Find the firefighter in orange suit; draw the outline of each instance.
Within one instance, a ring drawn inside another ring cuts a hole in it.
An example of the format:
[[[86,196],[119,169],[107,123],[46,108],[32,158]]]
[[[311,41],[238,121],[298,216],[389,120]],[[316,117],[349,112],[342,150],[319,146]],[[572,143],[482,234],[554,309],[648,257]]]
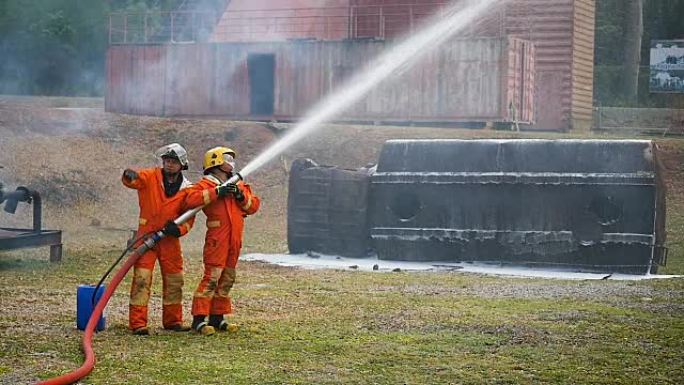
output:
[[[193,319],[192,328],[201,334],[208,335],[214,334],[215,330],[227,330],[229,326],[223,316],[232,312],[231,300],[229,294],[236,277],[236,267],[242,243],[242,237],[245,217],[254,213],[259,209],[260,200],[251,190],[250,186],[241,181],[223,186],[219,186],[233,176],[236,152],[226,147],[215,147],[205,153],[203,167],[205,176],[197,183],[188,189],[187,209],[208,203],[203,209],[207,219],[207,229],[203,253],[204,271],[203,276],[193,296],[192,311]]]
[[[183,213],[186,188],[191,185],[181,172],[188,169],[188,158],[186,150],[176,142],[156,150],[155,155],[162,161],[162,167],[137,170],[127,169],[123,172],[122,181],[124,185],[138,191],[140,214],[137,237],[162,229],[166,237],[159,241],[154,248],[143,254],[135,263],[130,297],[129,316],[129,327],[135,335],[148,335],[148,303],[150,298],[153,270],[157,259],[160,265],[163,283],[163,317],[162,321],[164,329],[176,331],[189,331],[190,327],[183,324],[182,315],[183,259],[178,238],[188,233],[194,222],[194,218],[179,226],[172,221]]]

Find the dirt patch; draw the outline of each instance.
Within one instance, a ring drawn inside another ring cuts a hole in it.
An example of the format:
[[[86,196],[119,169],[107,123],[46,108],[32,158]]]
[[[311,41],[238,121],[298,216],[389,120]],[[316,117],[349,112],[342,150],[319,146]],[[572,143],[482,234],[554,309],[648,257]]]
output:
[[[684,193],[684,147],[681,140],[658,140],[657,143],[661,151],[661,163],[663,167],[666,185],[671,192],[670,199],[678,202],[682,202],[682,197]]]
[[[201,177],[201,160],[206,150],[217,145],[229,145],[238,151],[238,165],[243,165],[275,139],[275,134],[263,123],[140,117],[105,113],[100,106],[82,108],[73,106],[73,100],[66,98],[13,98],[1,97],[0,102],[0,167],[0,181],[10,190],[17,186],[26,186],[40,192],[44,202],[43,219],[44,227],[64,229],[66,242],[71,246],[78,244],[91,246],[112,245],[111,239],[124,240],[137,225],[137,201],[135,192],[122,186],[120,180],[121,171],[127,167],[149,167],[158,164],[153,155],[154,149],[171,142],[179,142],[187,148],[190,156],[190,170],[186,173],[189,179],[196,180]],[[13,217],[1,212],[3,224],[11,226],[25,226],[30,223],[31,209],[22,204]],[[195,231],[185,241],[189,244],[199,245],[204,231]],[[271,173],[265,173],[264,180],[272,178]]]

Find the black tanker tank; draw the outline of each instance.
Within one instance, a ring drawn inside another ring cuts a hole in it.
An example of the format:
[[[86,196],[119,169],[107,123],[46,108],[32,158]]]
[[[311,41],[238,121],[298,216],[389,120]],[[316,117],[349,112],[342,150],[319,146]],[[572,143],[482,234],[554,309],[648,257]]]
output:
[[[369,233],[367,223],[367,195],[369,183],[369,169],[347,170],[329,166],[320,166],[309,159],[296,159],[291,166],[288,200],[288,246],[291,253],[301,253],[312,252],[353,257],[366,257],[369,249]]]
[[[384,144],[376,171],[372,176],[369,203],[369,218],[372,243],[380,259],[420,261],[478,262],[564,268],[587,272],[616,272],[638,274],[655,273],[658,263],[664,263],[666,250],[663,246],[665,235],[665,188],[660,178],[655,145],[651,141],[569,140],[392,140]]]

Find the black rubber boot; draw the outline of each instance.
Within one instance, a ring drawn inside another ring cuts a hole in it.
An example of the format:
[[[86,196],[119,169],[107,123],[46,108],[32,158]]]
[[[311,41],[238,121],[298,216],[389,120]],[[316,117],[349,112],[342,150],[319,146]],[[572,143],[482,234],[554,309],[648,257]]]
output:
[[[194,315],[193,318],[192,324],[191,326],[193,330],[197,330],[197,327],[206,320],[206,316],[202,315]]]
[[[192,329],[198,333],[206,336],[211,335],[215,333],[214,327],[210,326],[206,320],[206,316],[201,315],[193,316]]]
[[[228,326],[227,322],[224,320],[224,316],[221,314],[215,315],[217,314],[213,314],[209,316],[209,325],[213,327],[218,330],[223,331],[227,330],[227,326]]]

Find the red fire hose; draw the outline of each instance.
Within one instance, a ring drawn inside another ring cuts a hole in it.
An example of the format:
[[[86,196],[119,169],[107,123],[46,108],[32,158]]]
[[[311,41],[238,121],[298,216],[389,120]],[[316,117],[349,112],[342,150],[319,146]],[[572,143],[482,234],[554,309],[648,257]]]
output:
[[[107,287],[103,295],[96,305],[85,328],[82,344],[85,357],[83,365],[77,369],[67,374],[37,383],[40,385],[64,385],[73,383],[88,375],[93,369],[95,362],[95,356],[92,347],[92,340],[94,331],[101,315],[109,300],[119,284],[136,261],[143,254],[161,239],[165,236],[159,231],[137,248],[126,260],[123,265],[116,273]]]

